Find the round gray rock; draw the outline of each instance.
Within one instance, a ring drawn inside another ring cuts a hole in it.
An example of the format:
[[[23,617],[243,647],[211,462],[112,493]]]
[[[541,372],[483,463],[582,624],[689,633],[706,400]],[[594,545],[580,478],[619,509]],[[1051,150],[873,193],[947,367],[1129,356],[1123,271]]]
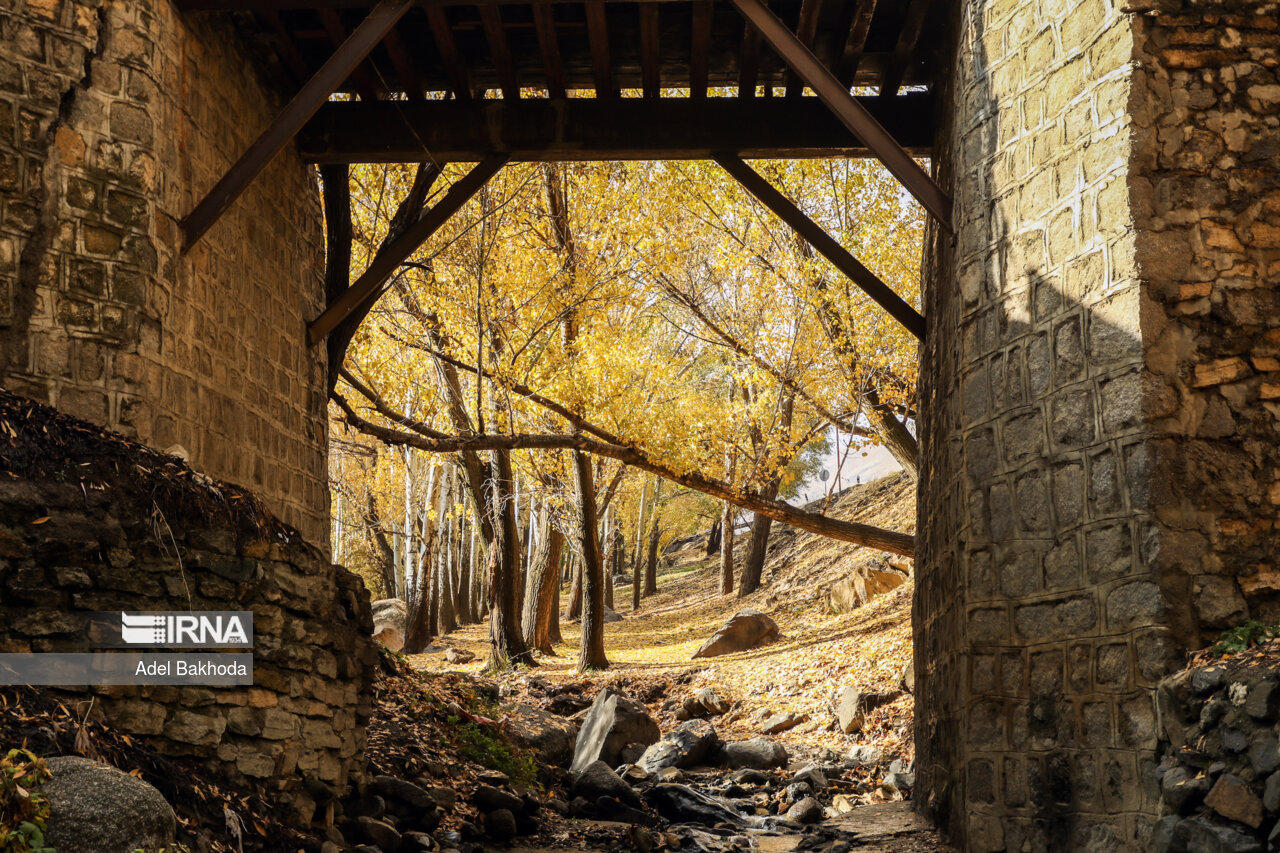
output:
[[[174,844],[177,817],[162,795],[152,785],[110,766],[78,757],[51,757],[47,762],[52,776],[42,789],[49,799],[51,808],[45,844],[60,851],[81,851],[97,853],[131,853],[140,848],[147,850],[163,848]]]

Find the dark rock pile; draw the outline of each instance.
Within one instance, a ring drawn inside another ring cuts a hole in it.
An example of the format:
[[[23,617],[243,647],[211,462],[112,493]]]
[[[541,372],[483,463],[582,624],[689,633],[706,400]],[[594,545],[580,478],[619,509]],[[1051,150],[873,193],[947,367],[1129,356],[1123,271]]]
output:
[[[1277,722],[1280,717],[1280,672],[1274,661],[1257,667],[1238,662],[1208,665],[1186,670],[1163,681],[1157,693],[1162,758],[1154,773],[1159,785],[1162,815],[1154,830],[1154,848],[1161,853],[1247,853],[1276,849],[1280,841],[1280,741],[1277,736]]]

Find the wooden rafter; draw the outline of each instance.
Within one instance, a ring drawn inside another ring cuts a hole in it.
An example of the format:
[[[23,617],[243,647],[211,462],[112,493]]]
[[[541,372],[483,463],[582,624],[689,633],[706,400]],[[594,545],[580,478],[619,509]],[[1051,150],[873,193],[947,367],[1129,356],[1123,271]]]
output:
[[[715,158],[718,163],[759,200],[831,262],[872,299],[919,339],[923,340],[925,333],[925,319],[873,273],[856,259],[822,228],[799,209],[795,204],[740,158],[730,155],[720,155]]]
[[[646,98],[658,98],[660,94],[660,58],[659,54],[660,22],[658,5],[653,3],[640,3],[639,8],[639,29],[643,93]]]
[[[709,73],[709,57],[714,10],[713,0],[694,0],[693,8],[690,65],[690,97],[695,98],[703,98],[707,96]]]
[[[374,261],[349,288],[318,317],[308,325],[308,341],[314,346],[324,339],[345,318],[378,298],[386,282],[399,267],[485,184],[500,170],[508,159],[502,155],[493,155],[484,159],[451,186],[440,201],[377,253]]]
[[[890,98],[896,95],[901,86],[907,70],[916,50],[917,44],[931,5],[931,0],[912,0],[907,7],[906,16],[893,53],[884,69],[879,94],[883,97]]]
[[[278,13],[269,11],[261,13],[259,17],[267,26],[272,33],[278,51],[300,85],[312,76],[311,70],[298,49],[297,45],[292,36],[281,20]]]
[[[802,0],[796,32],[797,39],[808,48],[812,49],[817,27],[822,0]],[[793,69],[788,71],[785,95],[790,98],[798,97],[802,94],[804,86],[803,82]]]
[[[464,61],[457,47],[444,9],[438,6],[428,6],[425,11],[432,37],[449,79],[454,98],[461,101],[468,101],[472,97],[469,74]]]
[[[532,7],[532,15],[542,60],[549,96],[553,98],[563,98],[567,95],[564,81],[562,64],[553,8],[547,4],[539,4]]]
[[[858,0],[848,36],[845,42],[836,70],[837,77],[847,87],[851,87],[864,54],[872,20],[875,13],[877,0]]]
[[[592,65],[597,97],[602,98],[614,97],[617,93],[613,80],[606,9],[602,3],[587,0],[585,7],[589,44],[592,57]]]
[[[885,166],[946,230],[952,231],[952,200],[852,94],[767,7],[762,0],[733,0],[734,4],[783,59],[855,135],[859,137]]]
[[[478,9],[485,34],[504,98],[514,100],[520,97],[519,87],[513,59],[499,7],[495,5],[481,5]]]
[[[424,98],[425,88],[416,66],[405,47],[397,31],[393,29],[385,36],[383,44],[387,51],[398,78],[407,98],[414,100]]]
[[[363,60],[412,5],[414,0],[382,0],[290,101],[276,119],[264,130],[239,159],[180,223],[184,236],[184,250],[194,244],[235,200],[261,171]]]
[[[739,66],[739,97],[754,99],[759,82],[759,62],[761,51],[761,33],[748,21],[744,21],[744,31]]]
[[[379,100],[379,87],[376,80],[376,74],[370,73],[367,59],[355,67],[350,76],[360,97],[366,100]],[[346,41],[349,36],[338,14],[334,9],[324,8],[318,10],[323,27],[335,49],[339,47]]]

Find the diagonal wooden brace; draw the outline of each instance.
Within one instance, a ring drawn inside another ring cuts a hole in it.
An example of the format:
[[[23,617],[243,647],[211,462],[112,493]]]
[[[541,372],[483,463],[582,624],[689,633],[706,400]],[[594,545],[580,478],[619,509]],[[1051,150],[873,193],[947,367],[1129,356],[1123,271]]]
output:
[[[350,287],[307,327],[309,343],[313,346],[326,338],[345,318],[377,300],[386,281],[399,266],[406,260],[501,169],[510,155],[500,154],[487,157],[451,186],[442,199],[390,243],[377,252],[372,263]]]
[[[952,200],[832,73],[777,16],[773,14],[761,0],[733,0],[734,4],[751,25],[756,28],[786,63],[866,146],[947,231],[952,231]]]
[[[290,101],[282,111],[207,194],[181,222],[185,251],[200,239],[279,151],[283,148],[358,66],[415,2],[415,0],[382,0]]]
[[[715,156],[716,162],[790,227],[808,242],[886,311],[920,340],[925,338],[925,322],[924,317],[846,250],[819,225],[802,212],[798,207],[741,159],[731,153]]]

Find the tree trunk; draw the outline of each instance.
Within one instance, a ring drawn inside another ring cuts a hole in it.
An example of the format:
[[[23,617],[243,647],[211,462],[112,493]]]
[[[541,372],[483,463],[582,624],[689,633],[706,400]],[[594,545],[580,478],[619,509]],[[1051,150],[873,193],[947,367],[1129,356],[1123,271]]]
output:
[[[736,508],[725,501],[723,508],[721,527],[722,533],[720,547],[721,593],[726,595],[732,592],[734,588],[734,556],[733,552],[735,532],[734,527]]]
[[[648,549],[645,574],[645,582],[644,595],[649,596],[657,593],[656,575],[658,544],[661,531],[660,526],[661,516],[659,502],[661,498],[663,479],[656,478],[652,507],[650,514],[651,523],[649,535]]]
[[[366,491],[367,500],[365,521],[379,556],[379,570],[383,588],[383,598],[397,597],[396,574],[396,560],[394,550],[381,526],[376,507],[373,491]]]
[[[756,513],[752,523],[748,550],[742,570],[739,591],[739,598],[746,597],[760,587],[763,567],[765,561],[772,522],[772,518]],[[770,499],[775,498],[779,487],[775,479],[769,483],[763,491],[765,496]]]
[[[600,558],[604,587],[604,604],[611,610],[615,608],[613,573],[611,569],[612,555],[614,543],[610,528],[611,514],[607,509],[602,527],[604,532],[601,541]]]
[[[458,620],[461,625],[473,624],[476,620],[471,607],[471,553],[474,546],[474,526],[468,531],[465,516],[458,518],[458,535],[457,539],[458,555],[458,573],[454,596]]]
[[[582,559],[580,554],[575,551],[573,557],[571,565],[572,579],[565,616],[566,620],[571,621],[577,619],[581,616],[582,600]]]
[[[716,554],[719,550],[721,542],[722,530],[722,524],[720,518],[714,521],[709,534],[706,549],[706,554],[708,557]]]
[[[562,574],[561,564],[565,558],[564,537],[561,533],[561,557],[554,570],[555,583],[553,585],[553,601],[550,618],[549,629],[549,636],[552,644],[563,642],[563,637],[560,626],[560,617]]]
[[[520,628],[516,586],[518,581],[519,557],[518,527],[511,492],[513,485],[512,469],[509,451],[494,451],[492,455],[492,481],[493,499],[491,504],[500,513],[496,527],[497,541],[488,562],[490,573],[488,597],[492,654],[487,669],[495,670],[522,663],[537,665],[525,644]]]
[[[609,665],[604,648],[604,582],[596,512],[596,499],[590,458],[586,454],[575,452],[573,456],[582,541],[583,610],[581,642],[578,669],[582,671],[606,669]]]
[[[644,536],[645,532],[644,517],[646,502],[647,483],[642,482],[640,494],[638,500],[638,505],[634,548],[632,552],[632,573],[639,577],[638,569],[641,565],[641,560],[644,547]],[[638,584],[637,591],[633,593],[638,602]]]
[[[550,523],[549,514],[544,512],[536,551],[527,578],[525,598],[522,614],[522,626],[526,645],[542,654],[554,655],[554,649],[551,634],[551,623],[559,579],[560,560],[564,542],[564,534]]]
[[[440,597],[439,622],[439,635],[444,636],[457,628],[453,598],[452,561],[453,556],[452,539],[451,535],[441,542],[438,564]]]
[[[882,402],[874,387],[868,387],[863,396],[870,405],[866,414],[882,444],[912,478],[918,478],[918,443],[903,421],[898,418],[892,407]]]
[[[438,617],[438,592],[434,586],[435,576],[433,558],[438,547],[437,523],[428,513],[419,532],[419,566],[409,590],[406,602],[406,635],[403,649],[407,655],[420,653],[437,633]],[[425,506],[437,508],[436,519],[440,517],[439,508],[443,507],[443,476],[434,467],[428,479],[427,493],[422,499]]]

